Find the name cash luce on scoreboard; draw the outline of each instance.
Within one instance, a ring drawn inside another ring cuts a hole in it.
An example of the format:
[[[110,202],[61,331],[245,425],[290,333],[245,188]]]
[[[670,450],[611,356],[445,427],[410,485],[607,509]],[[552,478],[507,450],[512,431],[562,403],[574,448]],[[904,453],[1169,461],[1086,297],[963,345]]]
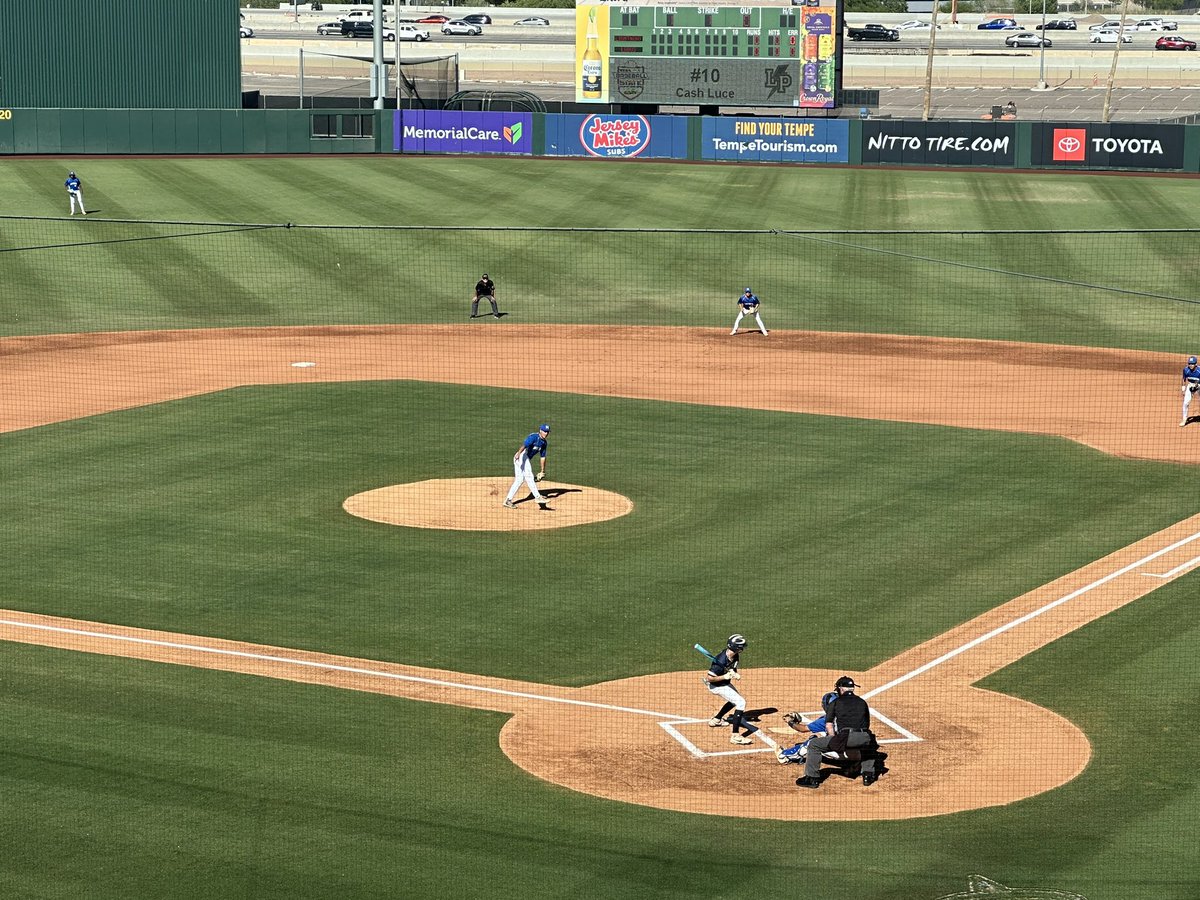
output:
[[[835,108],[841,85],[841,7],[826,0],[806,0],[809,5],[785,7],[737,6],[644,6],[578,2],[576,9],[576,102],[614,103],[627,102],[666,105],[706,105]]]

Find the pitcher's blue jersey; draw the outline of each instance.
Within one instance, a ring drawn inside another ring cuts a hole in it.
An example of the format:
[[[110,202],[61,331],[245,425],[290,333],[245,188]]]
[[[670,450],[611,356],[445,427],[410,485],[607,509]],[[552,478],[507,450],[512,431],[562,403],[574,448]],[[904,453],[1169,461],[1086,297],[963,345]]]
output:
[[[1184,381],[1191,383],[1200,383],[1200,365],[1190,365],[1184,367],[1182,371],[1182,377]]]
[[[547,440],[541,436],[540,432],[533,432],[525,440],[523,446],[526,459],[531,460],[536,456],[545,457],[547,452],[548,444]]]

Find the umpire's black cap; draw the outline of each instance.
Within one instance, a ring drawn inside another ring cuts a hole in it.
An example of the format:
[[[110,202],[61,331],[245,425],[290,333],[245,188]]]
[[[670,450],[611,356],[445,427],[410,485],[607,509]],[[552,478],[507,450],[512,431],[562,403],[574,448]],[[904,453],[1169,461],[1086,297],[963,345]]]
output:
[[[848,676],[842,676],[836,681],[835,686],[837,688],[857,688],[861,686],[856,684],[852,678]]]

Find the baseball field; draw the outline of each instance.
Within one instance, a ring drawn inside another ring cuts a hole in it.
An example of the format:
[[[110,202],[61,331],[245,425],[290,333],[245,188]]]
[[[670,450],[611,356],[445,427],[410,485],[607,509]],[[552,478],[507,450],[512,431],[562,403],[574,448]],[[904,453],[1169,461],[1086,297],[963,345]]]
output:
[[[10,159],[0,206],[0,457],[6,525],[0,632],[1,896],[27,898],[701,897],[800,894],[861,900],[959,899],[1196,900],[1200,863],[1192,822],[1200,797],[1190,723],[1200,712],[1200,635],[1191,591],[1200,562],[1200,419],[1181,420],[1180,368],[1198,346],[1197,180],[1144,176],[862,170],[484,159]],[[875,713],[889,771],[871,787],[832,772],[815,792],[794,786],[802,767],[777,763],[785,710],[813,711],[840,674],[854,676]],[[735,631],[748,638],[740,687],[761,730],[745,748],[706,722],[720,704],[700,683],[707,662],[692,645],[718,650]],[[543,512],[522,488],[516,510],[502,507],[518,445],[542,421],[552,424]],[[467,319],[474,283],[486,271],[497,283],[501,318]],[[731,336],[735,300],[747,285],[760,295],[767,336],[748,320]],[[67,169],[81,176],[90,215],[67,217]]]

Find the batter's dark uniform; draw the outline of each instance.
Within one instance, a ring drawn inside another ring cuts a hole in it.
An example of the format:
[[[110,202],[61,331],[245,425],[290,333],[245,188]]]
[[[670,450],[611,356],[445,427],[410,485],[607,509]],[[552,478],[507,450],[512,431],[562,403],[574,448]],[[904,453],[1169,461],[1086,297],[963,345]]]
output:
[[[830,750],[846,755],[848,750],[859,750],[862,756],[861,769],[863,784],[869,786],[878,780],[880,761],[878,751],[878,743],[870,728],[871,720],[868,704],[853,692],[858,686],[846,675],[836,682],[838,693],[826,706],[827,731],[825,736],[815,738],[809,742],[806,763],[805,776],[797,781],[797,786],[813,788],[820,786],[819,774],[823,752]]]

